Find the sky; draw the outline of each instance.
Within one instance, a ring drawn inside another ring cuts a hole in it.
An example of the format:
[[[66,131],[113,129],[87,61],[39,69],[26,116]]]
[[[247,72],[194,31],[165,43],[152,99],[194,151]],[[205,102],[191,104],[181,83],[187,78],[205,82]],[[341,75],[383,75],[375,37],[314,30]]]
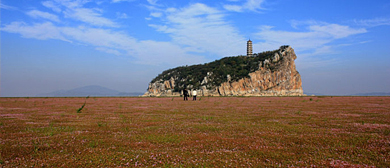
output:
[[[317,93],[335,95],[376,92],[390,92],[390,0],[335,0],[317,1],[295,0],[123,0],[0,0],[1,23],[0,97],[34,96],[59,90],[67,90],[90,85],[97,85],[124,92],[145,92],[150,81],[164,70],[181,66],[207,63],[228,56],[246,55],[246,40],[252,40],[254,53],[278,49],[281,45],[290,45],[298,56],[295,62],[302,79],[304,93]]]

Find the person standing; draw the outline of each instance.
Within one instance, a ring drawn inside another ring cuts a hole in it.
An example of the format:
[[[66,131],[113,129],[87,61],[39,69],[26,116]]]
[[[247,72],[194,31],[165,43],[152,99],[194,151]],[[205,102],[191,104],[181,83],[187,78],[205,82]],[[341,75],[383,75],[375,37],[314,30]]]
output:
[[[184,89],[183,92],[184,97],[184,101],[186,101],[187,100],[188,102],[188,93],[187,89]]]
[[[196,90],[193,90],[192,94],[193,98],[193,101],[197,101],[196,100],[197,93]]]

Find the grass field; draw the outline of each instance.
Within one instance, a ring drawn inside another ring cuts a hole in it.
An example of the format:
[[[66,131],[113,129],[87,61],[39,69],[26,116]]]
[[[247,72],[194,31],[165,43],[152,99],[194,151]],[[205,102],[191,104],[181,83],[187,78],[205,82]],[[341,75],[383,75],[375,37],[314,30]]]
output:
[[[0,146],[1,152],[0,167],[136,167],[244,167],[315,167],[390,167],[390,97],[198,97],[198,101],[183,101],[180,97],[174,98],[0,98]]]

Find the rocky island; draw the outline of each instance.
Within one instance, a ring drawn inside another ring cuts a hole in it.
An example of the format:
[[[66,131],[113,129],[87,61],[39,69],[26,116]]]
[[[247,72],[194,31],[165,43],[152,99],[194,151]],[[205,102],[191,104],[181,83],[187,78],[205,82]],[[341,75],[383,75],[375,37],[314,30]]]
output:
[[[289,46],[281,46],[279,49],[245,56],[226,57],[209,63],[189,66],[183,66],[167,70],[160,74],[150,82],[147,91],[143,96],[181,96],[183,89],[197,90],[199,96],[302,96],[303,94],[301,78],[299,73],[296,69],[294,60],[297,58],[293,48]]]

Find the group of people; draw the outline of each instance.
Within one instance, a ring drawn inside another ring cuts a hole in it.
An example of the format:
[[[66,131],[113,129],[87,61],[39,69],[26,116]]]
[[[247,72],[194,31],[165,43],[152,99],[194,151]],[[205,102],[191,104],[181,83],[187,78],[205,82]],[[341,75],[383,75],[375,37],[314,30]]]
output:
[[[184,101],[188,101],[189,93],[187,89],[184,89],[183,92],[184,97]],[[197,93],[196,90],[194,90],[192,91],[193,101],[197,101],[196,100]]]

